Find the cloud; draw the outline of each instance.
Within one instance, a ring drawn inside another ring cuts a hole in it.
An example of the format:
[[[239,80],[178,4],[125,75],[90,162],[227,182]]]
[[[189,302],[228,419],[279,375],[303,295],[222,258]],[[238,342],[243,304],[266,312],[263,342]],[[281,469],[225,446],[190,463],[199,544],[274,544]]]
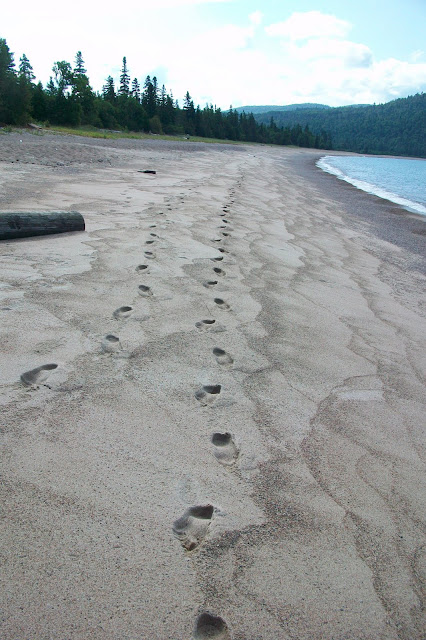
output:
[[[391,58],[376,63],[371,70],[369,77],[372,93],[379,92],[385,96],[385,100],[413,93],[424,91],[426,84],[426,63],[411,63]]]
[[[243,27],[231,24],[227,24],[218,28],[212,29],[195,36],[190,40],[184,48],[188,55],[195,57],[201,56],[211,60],[217,65],[217,61],[222,58],[225,52],[241,50],[245,48],[255,33],[255,25],[243,26]],[[220,71],[226,73],[226,67]]]
[[[263,19],[263,14],[259,11],[255,11],[249,15],[249,19],[252,25],[260,25]]]
[[[39,79],[46,83],[55,60],[67,60],[73,64],[76,51],[81,49],[92,86],[99,91],[110,73],[118,81],[122,58],[125,54],[132,79],[136,76],[142,84],[147,74],[154,75],[181,102],[187,90],[193,97],[195,104],[213,103],[224,108],[252,104],[285,104],[307,102],[319,102],[336,106],[344,104],[382,102],[426,90],[426,65],[419,50],[406,61],[394,59],[376,60],[372,51],[366,44],[349,41],[350,23],[317,11],[292,14],[287,20],[267,27],[268,38],[264,32],[262,11],[246,12],[225,24],[219,21],[224,12],[215,10],[219,5],[212,3],[210,9],[211,23],[206,21],[207,9],[206,0],[158,0],[149,4],[144,0],[128,0],[125,11],[118,15],[99,11],[98,5],[90,5],[87,11],[82,11],[82,0],[75,0],[76,10],[63,16],[57,11],[43,12],[48,7],[54,7],[54,0],[40,0],[37,11],[38,20],[37,33],[38,37],[34,39],[34,23],[28,0],[23,0],[25,6],[18,20],[11,4],[2,14],[3,33],[17,61],[25,51]]]
[[[262,52],[251,46],[256,33],[257,23],[249,18],[245,26],[229,24],[190,37],[176,49],[172,58],[168,55],[168,85],[172,87],[175,97],[180,98],[188,89],[193,96],[195,102],[203,106],[207,103],[213,103],[226,108],[231,104],[240,104],[253,97],[254,89],[267,91],[267,82],[271,82],[277,71],[276,65]]]
[[[318,11],[311,11],[303,13],[296,12],[291,15],[286,21],[269,25],[265,29],[266,34],[273,37],[280,37],[295,41],[311,38],[336,37],[345,37],[349,31],[351,27],[350,23],[328,14],[324,14]]]
[[[395,60],[376,61],[370,48],[366,44],[352,42],[342,37],[351,25],[332,16],[324,16],[326,20],[316,20],[315,37],[305,38],[306,33],[313,34],[312,13],[317,19],[319,12],[309,12],[310,20],[304,23],[303,39],[299,28],[297,38],[287,38],[279,42],[269,38],[270,48],[262,46],[261,13],[255,12],[246,17],[245,24],[229,24],[197,33],[183,40],[170,57],[170,51],[156,50],[157,63],[167,67],[167,86],[172,88],[175,96],[180,99],[188,89],[196,104],[214,103],[224,108],[253,104],[285,104],[307,102],[318,102],[337,106],[347,104],[381,102],[419,91],[426,81],[426,65]]]
[[[367,67],[360,66],[349,68],[335,61],[331,64],[329,60],[325,59],[314,60],[309,64],[293,59],[293,64],[287,66],[286,76],[281,83],[290,89],[293,98],[290,102],[317,102],[336,106],[361,103],[386,102],[395,98],[402,97],[422,91],[426,84],[426,64],[415,64],[394,59],[374,61]]]
[[[373,61],[373,55],[370,49],[366,45],[354,43],[350,41],[325,38],[310,39],[304,45],[298,46],[292,43],[288,44],[285,51],[294,59],[306,62],[318,62],[330,64],[339,67],[349,68],[358,67],[370,67]]]

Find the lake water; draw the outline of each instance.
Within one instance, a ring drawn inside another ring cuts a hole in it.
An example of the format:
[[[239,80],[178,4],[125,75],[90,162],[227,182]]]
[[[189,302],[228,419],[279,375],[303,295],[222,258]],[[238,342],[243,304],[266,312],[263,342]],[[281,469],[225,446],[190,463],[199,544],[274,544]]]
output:
[[[364,156],[325,156],[316,163],[319,168],[330,173],[362,190],[398,204],[409,210],[426,215],[426,160],[390,158]]]

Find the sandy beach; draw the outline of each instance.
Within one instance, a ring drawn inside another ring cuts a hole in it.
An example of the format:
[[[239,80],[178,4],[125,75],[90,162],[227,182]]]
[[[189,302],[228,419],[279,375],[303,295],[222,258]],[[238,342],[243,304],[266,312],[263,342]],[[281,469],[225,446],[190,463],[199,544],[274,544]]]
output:
[[[12,133],[0,136],[0,211],[79,211],[85,218],[87,231],[1,242],[1,317],[0,391],[2,410],[2,611],[0,637],[5,640],[186,640],[212,638],[231,640],[419,640],[425,638],[426,525],[425,426],[425,220],[360,192],[315,169],[312,162],[323,154],[314,150],[151,140],[99,140],[49,134]]]

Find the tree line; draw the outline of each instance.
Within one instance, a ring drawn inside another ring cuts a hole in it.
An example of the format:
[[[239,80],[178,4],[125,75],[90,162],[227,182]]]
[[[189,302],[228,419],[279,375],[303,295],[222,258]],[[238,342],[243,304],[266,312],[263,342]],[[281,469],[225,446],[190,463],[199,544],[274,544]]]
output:
[[[201,108],[195,105],[188,91],[184,97],[182,107],[164,85],[160,86],[156,77],[146,76],[144,83],[140,84],[137,78],[131,79],[126,57],[123,57],[119,82],[117,86],[112,76],[108,76],[101,92],[95,92],[91,86],[81,51],[77,51],[73,65],[66,61],[58,61],[54,63],[51,77],[44,88],[41,82],[36,83],[33,68],[25,53],[21,57],[17,68],[5,39],[0,38],[0,124],[16,125],[21,126],[33,122],[74,127],[87,125],[103,129],[192,136],[319,148],[331,148],[331,139],[324,129],[313,134],[307,124],[303,128],[298,122],[291,126],[279,127],[272,118],[268,123],[258,123],[253,114],[239,113],[231,108],[225,111],[211,104]]]
[[[326,129],[333,138],[333,149],[369,154],[413,156],[426,158],[426,93],[421,93],[405,98],[400,98],[383,104],[348,106],[332,108],[296,109],[289,111],[273,111],[267,110],[263,113],[255,114],[256,122],[267,123],[272,119],[281,127],[293,127],[296,123],[302,126],[308,124],[313,133]]]

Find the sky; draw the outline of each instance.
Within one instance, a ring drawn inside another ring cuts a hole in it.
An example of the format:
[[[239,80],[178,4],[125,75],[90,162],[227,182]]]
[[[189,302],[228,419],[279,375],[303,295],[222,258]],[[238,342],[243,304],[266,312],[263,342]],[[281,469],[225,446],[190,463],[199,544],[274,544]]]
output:
[[[0,37],[5,39],[17,62],[24,52],[29,59],[37,79],[44,84],[48,81],[55,61],[66,60],[74,66],[76,51],[82,52],[91,86],[99,92],[110,74],[118,82],[124,55],[132,79],[136,77],[142,85],[147,75],[154,76],[181,102],[188,90],[196,105],[213,104],[223,108],[251,105],[280,105],[312,102],[336,106],[351,104],[380,103],[426,91],[426,0],[127,0],[122,3],[96,3],[85,0],[61,3],[56,0],[21,0],[16,8],[11,2],[3,4],[0,16]]]

